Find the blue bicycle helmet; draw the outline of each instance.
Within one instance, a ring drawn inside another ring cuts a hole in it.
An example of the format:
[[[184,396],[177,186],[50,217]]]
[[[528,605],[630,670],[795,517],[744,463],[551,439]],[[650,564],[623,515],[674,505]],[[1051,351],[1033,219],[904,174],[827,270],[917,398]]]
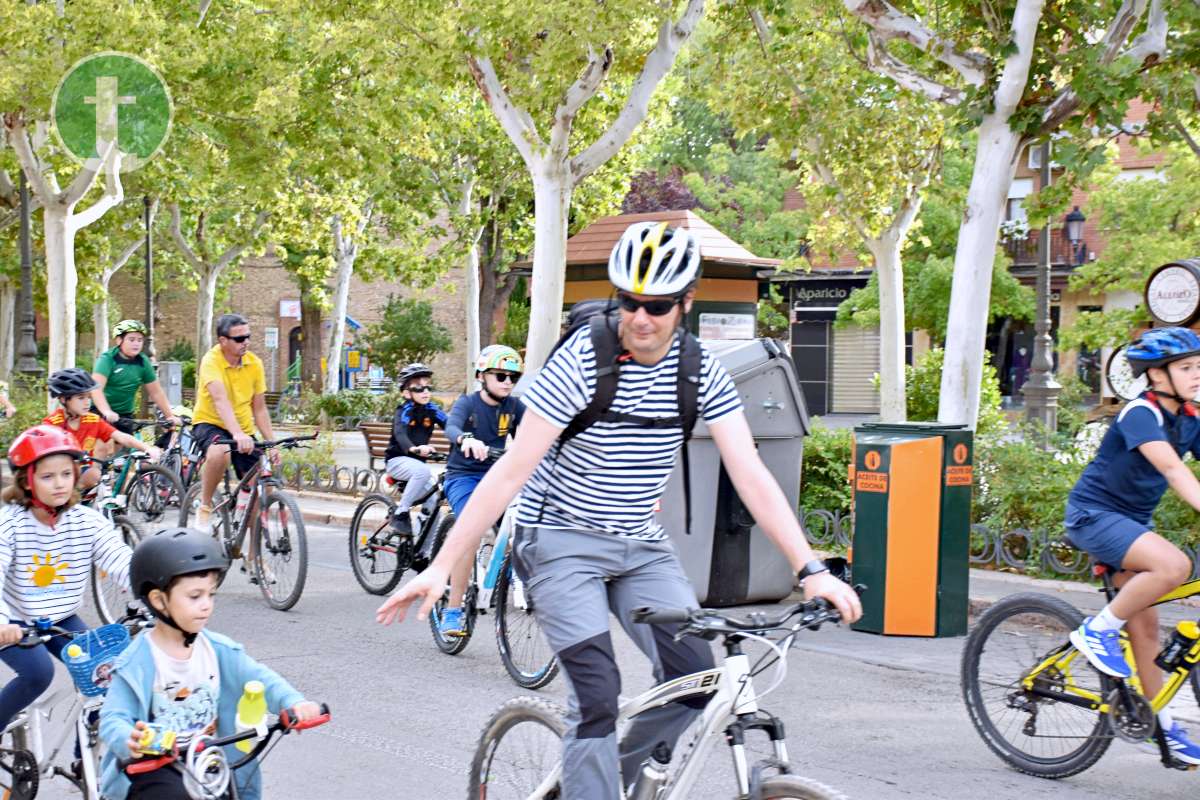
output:
[[[1168,327],[1149,330],[1126,348],[1125,355],[1135,376],[1142,376],[1150,367],[1163,367],[1170,363],[1187,357],[1200,355],[1200,336],[1190,329],[1179,327]]]

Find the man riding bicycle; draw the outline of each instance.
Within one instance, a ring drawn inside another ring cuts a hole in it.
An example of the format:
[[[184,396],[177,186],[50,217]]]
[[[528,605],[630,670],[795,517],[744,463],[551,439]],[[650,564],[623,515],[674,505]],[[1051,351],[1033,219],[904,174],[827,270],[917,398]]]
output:
[[[216,322],[218,343],[203,356],[197,371],[197,399],[193,421],[194,441],[206,452],[201,474],[201,496],[195,526],[203,530],[208,530],[214,492],[231,460],[239,478],[255,465],[253,432],[256,428],[267,441],[275,438],[265,399],[265,374],[261,360],[249,351],[250,327],[245,317],[235,314],[224,314]],[[229,445],[213,443],[218,439],[234,439],[237,451],[231,455]],[[278,450],[271,450],[269,456],[274,464],[279,462]]]
[[[519,354],[509,346],[496,344],[484,348],[477,359],[475,375],[481,386],[480,392],[465,395],[456,401],[450,413],[446,433],[452,444],[446,470],[445,493],[452,510],[457,515],[461,514],[472,494],[493,463],[489,458],[490,448],[505,448],[509,436],[515,434],[525,408],[511,394],[523,371],[523,363]],[[456,564],[452,573],[449,599],[438,623],[442,636],[462,636],[465,632],[465,621],[462,605],[473,562],[473,554],[469,554]]]
[[[640,605],[689,609],[699,605],[672,545],[653,517],[684,438],[677,386],[685,335],[681,325],[692,304],[700,269],[699,245],[687,230],[658,223],[636,223],[624,233],[609,259],[609,275],[621,306],[614,318],[620,354],[605,370],[619,369],[610,413],[563,443],[562,434],[593,398],[598,378],[596,351],[587,325],[572,333],[552,355],[522,399],[527,407],[519,438],[482,480],[431,567],[401,588],[378,609],[377,620],[386,624],[401,618],[414,600],[421,600],[418,616],[424,618],[442,595],[452,566],[476,548],[482,536],[521,490],[515,560],[533,601],[537,620],[570,679],[571,697],[564,747],[562,798],[615,800],[659,741],[671,745],[702,707],[696,703],[668,704],[638,717],[618,747],[615,731],[620,680],[609,630],[610,610],[650,661],[659,682],[713,667],[709,645],[693,637],[675,641],[678,624],[633,625],[630,611]],[[862,609],[856,594],[816,560],[791,506],[758,455],[734,385],[723,367],[701,344],[697,408],[746,507],[800,575],[807,596],[828,598],[847,622],[859,618]]]
[[[149,329],[139,320],[127,319],[118,323],[112,330],[118,345],[101,354],[95,361],[92,376],[97,386],[91,398],[96,410],[102,418],[124,433],[134,433],[133,421],[137,391],[141,386],[171,424],[178,425],[181,421],[175,414],[158,379],[156,371],[149,358],[142,352]]]

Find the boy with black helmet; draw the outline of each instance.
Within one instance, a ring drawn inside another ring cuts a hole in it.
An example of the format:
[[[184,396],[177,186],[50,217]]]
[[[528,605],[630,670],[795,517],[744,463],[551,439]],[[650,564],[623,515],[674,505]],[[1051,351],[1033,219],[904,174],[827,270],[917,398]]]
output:
[[[60,428],[40,424],[21,433],[14,440],[7,455],[14,479],[3,491],[0,509],[0,645],[13,645],[23,637],[20,626],[45,616],[57,626],[72,631],[84,631],[88,627],[78,615],[95,564],[105,571],[120,585],[127,585],[130,551],[109,521],[96,511],[80,504],[77,490],[78,460],[82,453],[74,437]],[[8,647],[0,651],[0,659],[17,674],[0,689],[0,729],[48,688],[55,674],[52,656],[58,659],[70,639],[55,637],[45,644],[31,648]]]
[[[1193,401],[1200,395],[1200,336],[1186,328],[1173,327],[1149,330],[1124,351],[1135,376],[1145,375],[1150,388],[1122,409],[1106,433],[1092,462],[1087,466],[1069,495],[1065,517],[1066,532],[1073,544],[1115,570],[1114,582],[1121,590],[1114,600],[1070,635],[1071,641],[1098,671],[1117,678],[1129,678],[1133,672],[1121,648],[1120,630],[1127,630],[1145,695],[1151,698],[1161,690],[1164,677],[1154,664],[1158,649],[1158,616],[1151,603],[1187,580],[1193,568],[1185,552],[1153,530],[1152,514],[1169,486],[1190,506],[1200,511],[1200,483],[1180,458],[1188,452],[1200,458],[1200,419]],[[1173,757],[1189,765],[1200,765],[1200,748],[1165,710],[1157,715]]]
[[[393,527],[401,533],[411,534],[411,519],[409,513],[413,504],[433,486],[433,476],[425,461],[434,454],[434,448],[429,444],[435,426],[445,429],[448,417],[437,403],[431,400],[431,386],[432,369],[423,363],[415,362],[402,369],[397,379],[405,401],[395,411],[391,436],[385,455],[385,470],[392,479],[406,484],[392,520]]]
[[[54,372],[47,383],[50,396],[59,400],[59,409],[43,419],[44,424],[60,427],[73,435],[78,442],[81,450],[90,455],[95,454],[97,444],[111,441],[121,446],[137,449],[149,454],[154,461],[161,455],[161,450],[115,428],[91,409],[92,393],[98,386],[90,374],[82,369],[73,367]],[[93,486],[100,480],[100,469],[92,465],[80,476],[79,489],[85,490]]]
[[[261,681],[269,708],[275,713],[293,707],[299,719],[307,719],[320,714],[320,706],[307,700],[277,673],[247,656],[241,645],[205,628],[213,610],[213,598],[220,577],[230,565],[219,544],[211,536],[192,528],[164,529],[138,543],[130,565],[130,584],[134,593],[162,623],[136,639],[115,663],[112,681],[100,716],[100,735],[108,746],[102,764],[102,794],[107,798],[153,798],[157,800],[188,800],[179,771],[159,770],[130,779],[118,768],[117,759],[139,755],[139,740],[146,723],[153,722],[178,733],[177,745],[184,749],[194,735],[230,736],[236,729],[236,706],[248,681]],[[261,780],[256,768],[235,771],[238,798],[260,798]],[[241,757],[230,747],[230,760]]]

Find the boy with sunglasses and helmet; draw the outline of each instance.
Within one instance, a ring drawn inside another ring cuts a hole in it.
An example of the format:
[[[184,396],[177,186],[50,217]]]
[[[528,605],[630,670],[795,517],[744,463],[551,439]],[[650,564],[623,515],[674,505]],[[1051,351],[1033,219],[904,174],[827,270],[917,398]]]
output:
[[[521,399],[526,408],[518,438],[480,483],[431,565],[380,606],[376,618],[384,625],[402,617],[413,601],[420,600],[418,616],[424,619],[443,593],[449,574],[461,558],[475,552],[483,535],[520,491],[514,563],[529,592],[538,624],[562,664],[572,694],[564,742],[561,800],[618,800],[659,742],[670,746],[701,711],[694,699],[664,705],[638,716],[617,743],[616,719],[621,683],[610,632],[610,612],[649,659],[659,683],[713,667],[711,646],[693,636],[677,640],[678,624],[634,625],[631,613],[635,607],[698,608],[696,595],[655,513],[684,439],[678,387],[685,315],[691,308],[700,270],[699,244],[686,229],[644,221],[628,228],[612,251],[607,272],[621,303],[615,322],[619,348],[615,362],[599,365],[589,326],[580,327],[555,350]],[[798,573],[807,596],[826,598],[849,623],[862,615],[858,596],[815,558],[794,510],[758,455],[735,386],[720,362],[700,343],[696,407],[744,504]],[[598,367],[618,374],[610,412],[563,442],[564,434],[597,392]]]
[[[480,392],[465,395],[457,400],[450,413],[446,431],[452,447],[447,463],[445,485],[446,497],[455,515],[461,514],[471,495],[493,463],[489,458],[489,448],[504,448],[509,436],[515,434],[525,408],[511,393],[523,371],[523,362],[518,352],[506,345],[494,344],[483,349],[477,357],[475,375],[481,386]],[[460,637],[466,632],[462,604],[474,557],[470,554],[457,563],[451,574],[450,591],[447,605],[438,621],[441,634],[446,637]]]
[[[1066,534],[1072,543],[1115,571],[1113,581],[1120,591],[1111,603],[1069,635],[1072,642],[1098,671],[1115,678],[1129,678],[1133,671],[1121,650],[1120,631],[1127,630],[1145,695],[1153,698],[1163,687],[1163,675],[1154,663],[1159,647],[1158,615],[1151,603],[1188,580],[1192,570],[1191,560],[1182,550],[1153,530],[1152,515],[1168,487],[1200,512],[1200,483],[1181,459],[1187,452],[1200,459],[1200,419],[1194,402],[1200,394],[1200,336],[1186,328],[1170,327],[1149,330],[1126,348],[1125,355],[1135,376],[1146,375],[1150,389],[1124,406],[1104,436],[1094,459],[1085,469],[1068,497],[1065,515]],[[1165,709],[1157,717],[1172,755],[1185,764],[1200,765],[1200,747]]]
[[[405,535],[412,535],[410,511],[415,502],[433,486],[433,475],[426,462],[435,452],[430,443],[435,426],[446,429],[447,416],[437,403],[431,400],[433,370],[423,363],[415,362],[402,369],[398,377],[404,402],[397,408],[394,416],[391,436],[385,455],[385,470],[392,479],[406,484],[391,521],[392,528]]]

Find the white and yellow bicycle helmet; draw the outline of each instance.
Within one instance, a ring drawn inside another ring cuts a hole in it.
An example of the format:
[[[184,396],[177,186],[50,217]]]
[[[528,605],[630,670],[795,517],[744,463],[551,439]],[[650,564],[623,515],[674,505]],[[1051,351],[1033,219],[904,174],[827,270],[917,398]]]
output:
[[[671,228],[665,223],[649,221],[632,224],[624,233],[614,248],[609,260],[608,271],[610,281],[617,289],[636,294],[659,296],[676,296],[688,290],[699,278],[701,262],[699,244],[687,229],[682,227]]]
[[[523,360],[517,351],[510,347],[498,344],[494,344],[486,347],[481,351],[476,361],[476,375],[491,370],[500,370],[519,374],[523,373]]]

